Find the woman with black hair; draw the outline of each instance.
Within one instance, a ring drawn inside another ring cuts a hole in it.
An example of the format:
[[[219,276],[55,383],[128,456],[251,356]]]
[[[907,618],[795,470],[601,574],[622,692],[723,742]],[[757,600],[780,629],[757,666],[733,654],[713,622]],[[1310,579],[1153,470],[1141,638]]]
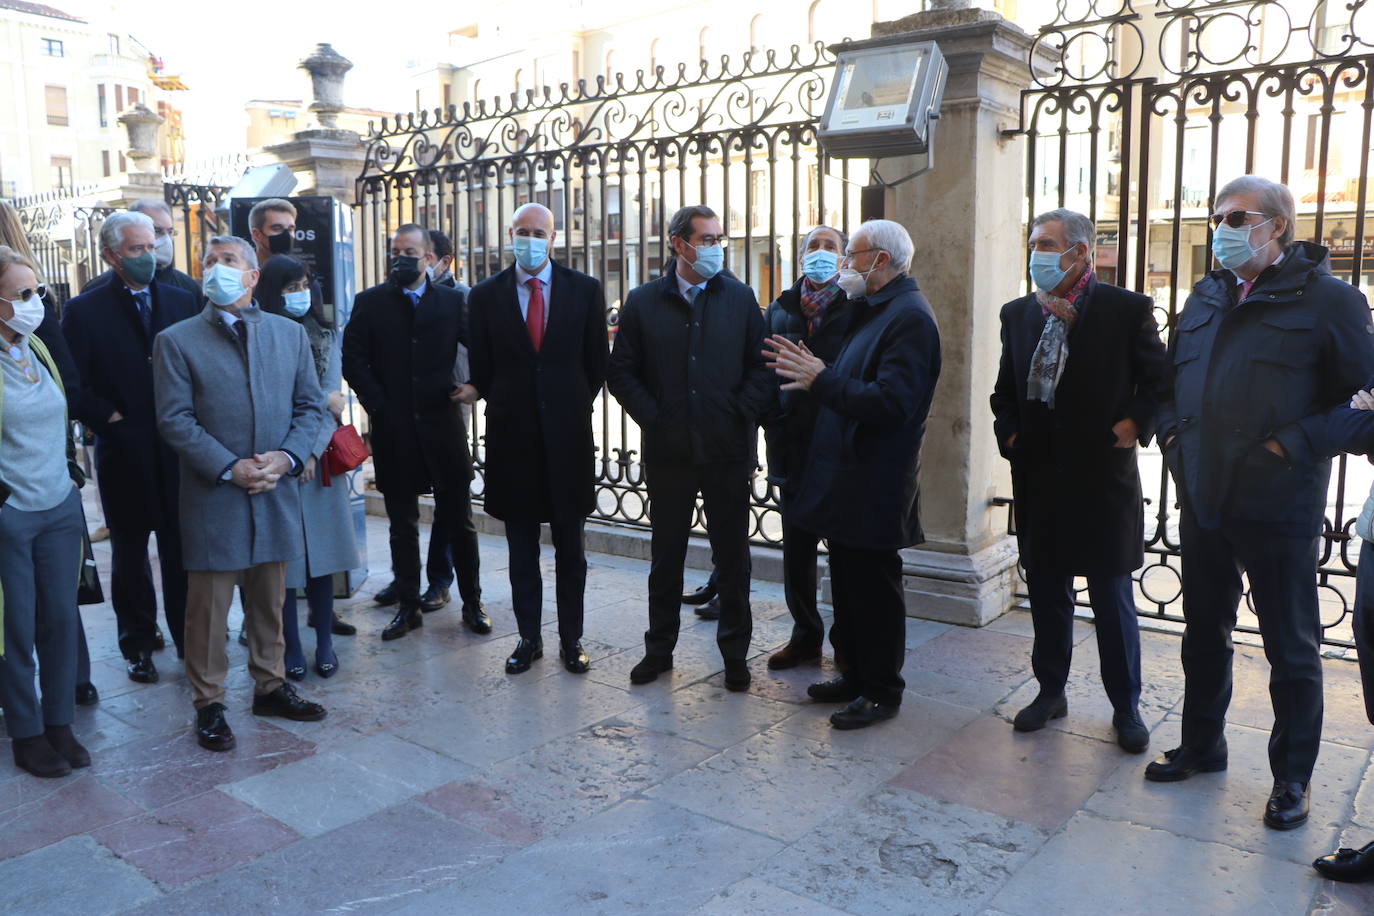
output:
[[[331,643],[334,626],[333,574],[361,566],[348,501],[349,488],[344,480],[327,487],[317,465],[341,417],[345,401],[340,391],[341,365],[337,331],[325,315],[317,292],[313,292],[308,266],[294,258],[281,254],[265,261],[255,293],[260,308],[299,321],[307,333],[320,383],[335,424],[324,424],[299,479],[305,559],[288,564],[283,619],[286,675],[295,680],[304,679],[306,666],[297,623],[297,592],[303,588],[316,636],[315,670],[324,679],[335,675],[339,664]]]

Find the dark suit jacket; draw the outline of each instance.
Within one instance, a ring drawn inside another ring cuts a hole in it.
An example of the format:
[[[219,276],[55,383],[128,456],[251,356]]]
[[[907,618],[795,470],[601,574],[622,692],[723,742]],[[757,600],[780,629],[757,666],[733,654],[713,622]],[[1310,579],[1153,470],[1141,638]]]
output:
[[[122,282],[101,285],[68,301],[63,308],[62,329],[81,379],[76,397],[69,396],[73,416],[95,432],[97,478],[107,523],[112,529],[153,530],[177,522],[178,460],[157,432],[154,398],[152,355],[153,339],[159,332],[198,313],[198,303],[185,291],[153,281],[150,285],[152,304],[151,333],[145,333],[132,295]],[[117,411],[124,419],[110,424],[109,419]]]
[[[680,295],[674,262],[668,262],[663,276],[631,291],[622,307],[608,373],[610,391],[643,430],[645,462],[662,464],[747,463],[752,467],[757,463],[757,424],[772,400],[774,377],[762,358],[763,318],[752,289],[722,272],[709,280],[693,306]]]
[[[835,362],[816,377],[810,390],[820,406],[804,477],[790,508],[795,523],[804,529],[853,548],[890,551],[924,542],[919,516],[919,452],[941,365],[939,332],[930,307],[911,276],[902,275],[871,296],[854,301],[849,333]]]
[[[198,307],[203,303],[203,293],[200,285],[194,278],[174,267],[170,266],[156,270],[154,279],[161,285],[165,287],[170,286],[178,288],[187,292],[192,296]],[[117,276],[112,269],[108,269],[85,283],[81,290],[83,294],[105,285]]]
[[[592,406],[605,381],[608,350],[604,295],[598,280],[555,263],[547,303],[547,325],[540,352],[535,351],[520,311],[514,265],[477,285],[469,295],[471,381],[486,399],[485,511],[499,519],[569,520],[587,516],[595,509],[595,445],[591,423]]]
[[[1366,299],[1359,290],[1329,274],[1325,248],[1302,241],[1290,247],[1283,261],[1261,274],[1247,299],[1237,303],[1235,277],[1230,271],[1216,270],[1199,281],[1188,299],[1169,344],[1171,360],[1161,404],[1158,436],[1181,496],[1204,528],[1230,523],[1262,526],[1273,535],[1315,537],[1322,531],[1332,456],[1341,446],[1327,437],[1331,416],[1374,372],[1374,332]],[[1262,445],[1271,437],[1281,444],[1287,457],[1279,458]]]
[[[1062,574],[1114,576],[1131,572],[1143,563],[1143,504],[1135,448],[1114,448],[1113,424],[1130,417],[1137,424],[1141,446],[1151,441],[1165,356],[1150,298],[1090,279],[1082,301],[1079,318],[1068,337],[1069,353],[1057,391],[1055,409],[1026,397],[1030,363],[1047,320],[1035,294],[1015,300],[1001,308],[1003,354],[991,404],[999,448],[1012,464],[1016,524],[1022,562],[1027,569]],[[1015,434],[1016,446],[1008,449],[1005,441]]]
[[[466,310],[462,294],[427,281],[420,303],[414,307],[402,289],[387,282],[359,293],[343,335],[342,373],[369,416],[377,486],[382,492],[415,493],[467,486],[474,475],[459,406],[448,397],[454,386],[454,367],[459,345],[468,345]]]

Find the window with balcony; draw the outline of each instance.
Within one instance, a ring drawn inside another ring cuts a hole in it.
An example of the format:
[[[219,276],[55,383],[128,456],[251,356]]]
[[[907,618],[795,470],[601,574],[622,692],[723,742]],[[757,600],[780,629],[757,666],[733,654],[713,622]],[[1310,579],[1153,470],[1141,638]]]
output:
[[[47,124],[54,126],[65,126],[69,124],[66,87],[54,86],[45,86],[46,118]]]
[[[63,40],[43,38],[40,39],[43,55],[48,57],[61,58],[65,56]]]
[[[138,103],[140,99],[140,91],[134,87],[129,87],[127,90],[127,100],[129,107],[132,107]]]
[[[50,160],[52,185],[55,190],[64,190],[70,188],[72,184],[72,159],[68,157],[52,157]]]
[[[110,177],[111,173],[111,160],[110,151],[104,149],[101,153],[102,175],[104,177]]]
[[[118,55],[121,53],[121,43],[118,35],[110,33],[108,36],[108,40],[109,54]]]
[[[99,126],[107,128],[109,124],[106,88],[104,84],[97,85]]]
[[[117,114],[124,110],[124,89],[122,85],[115,85],[115,110]]]

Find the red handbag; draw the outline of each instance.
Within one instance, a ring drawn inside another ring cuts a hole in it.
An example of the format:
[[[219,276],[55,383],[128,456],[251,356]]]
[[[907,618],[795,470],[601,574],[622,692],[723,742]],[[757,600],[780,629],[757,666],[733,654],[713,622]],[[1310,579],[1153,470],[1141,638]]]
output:
[[[368,449],[352,423],[338,426],[319,461],[321,481],[324,486],[331,486],[331,475],[344,474],[360,466],[368,456]]]

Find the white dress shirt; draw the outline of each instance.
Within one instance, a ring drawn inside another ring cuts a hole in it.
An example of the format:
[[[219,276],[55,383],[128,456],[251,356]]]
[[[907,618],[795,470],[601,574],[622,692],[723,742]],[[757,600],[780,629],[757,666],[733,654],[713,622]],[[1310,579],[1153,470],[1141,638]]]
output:
[[[683,277],[680,272],[675,274],[678,283],[680,295],[691,305],[694,301],[693,288],[699,288],[704,291],[704,287],[707,281],[703,281],[697,284],[692,284]]]
[[[527,282],[534,277],[541,281],[544,303],[544,328],[548,327],[551,297],[552,259],[548,258],[538,274],[527,273],[517,262],[516,267],[517,293],[522,320],[528,321],[528,308],[531,291]]]

